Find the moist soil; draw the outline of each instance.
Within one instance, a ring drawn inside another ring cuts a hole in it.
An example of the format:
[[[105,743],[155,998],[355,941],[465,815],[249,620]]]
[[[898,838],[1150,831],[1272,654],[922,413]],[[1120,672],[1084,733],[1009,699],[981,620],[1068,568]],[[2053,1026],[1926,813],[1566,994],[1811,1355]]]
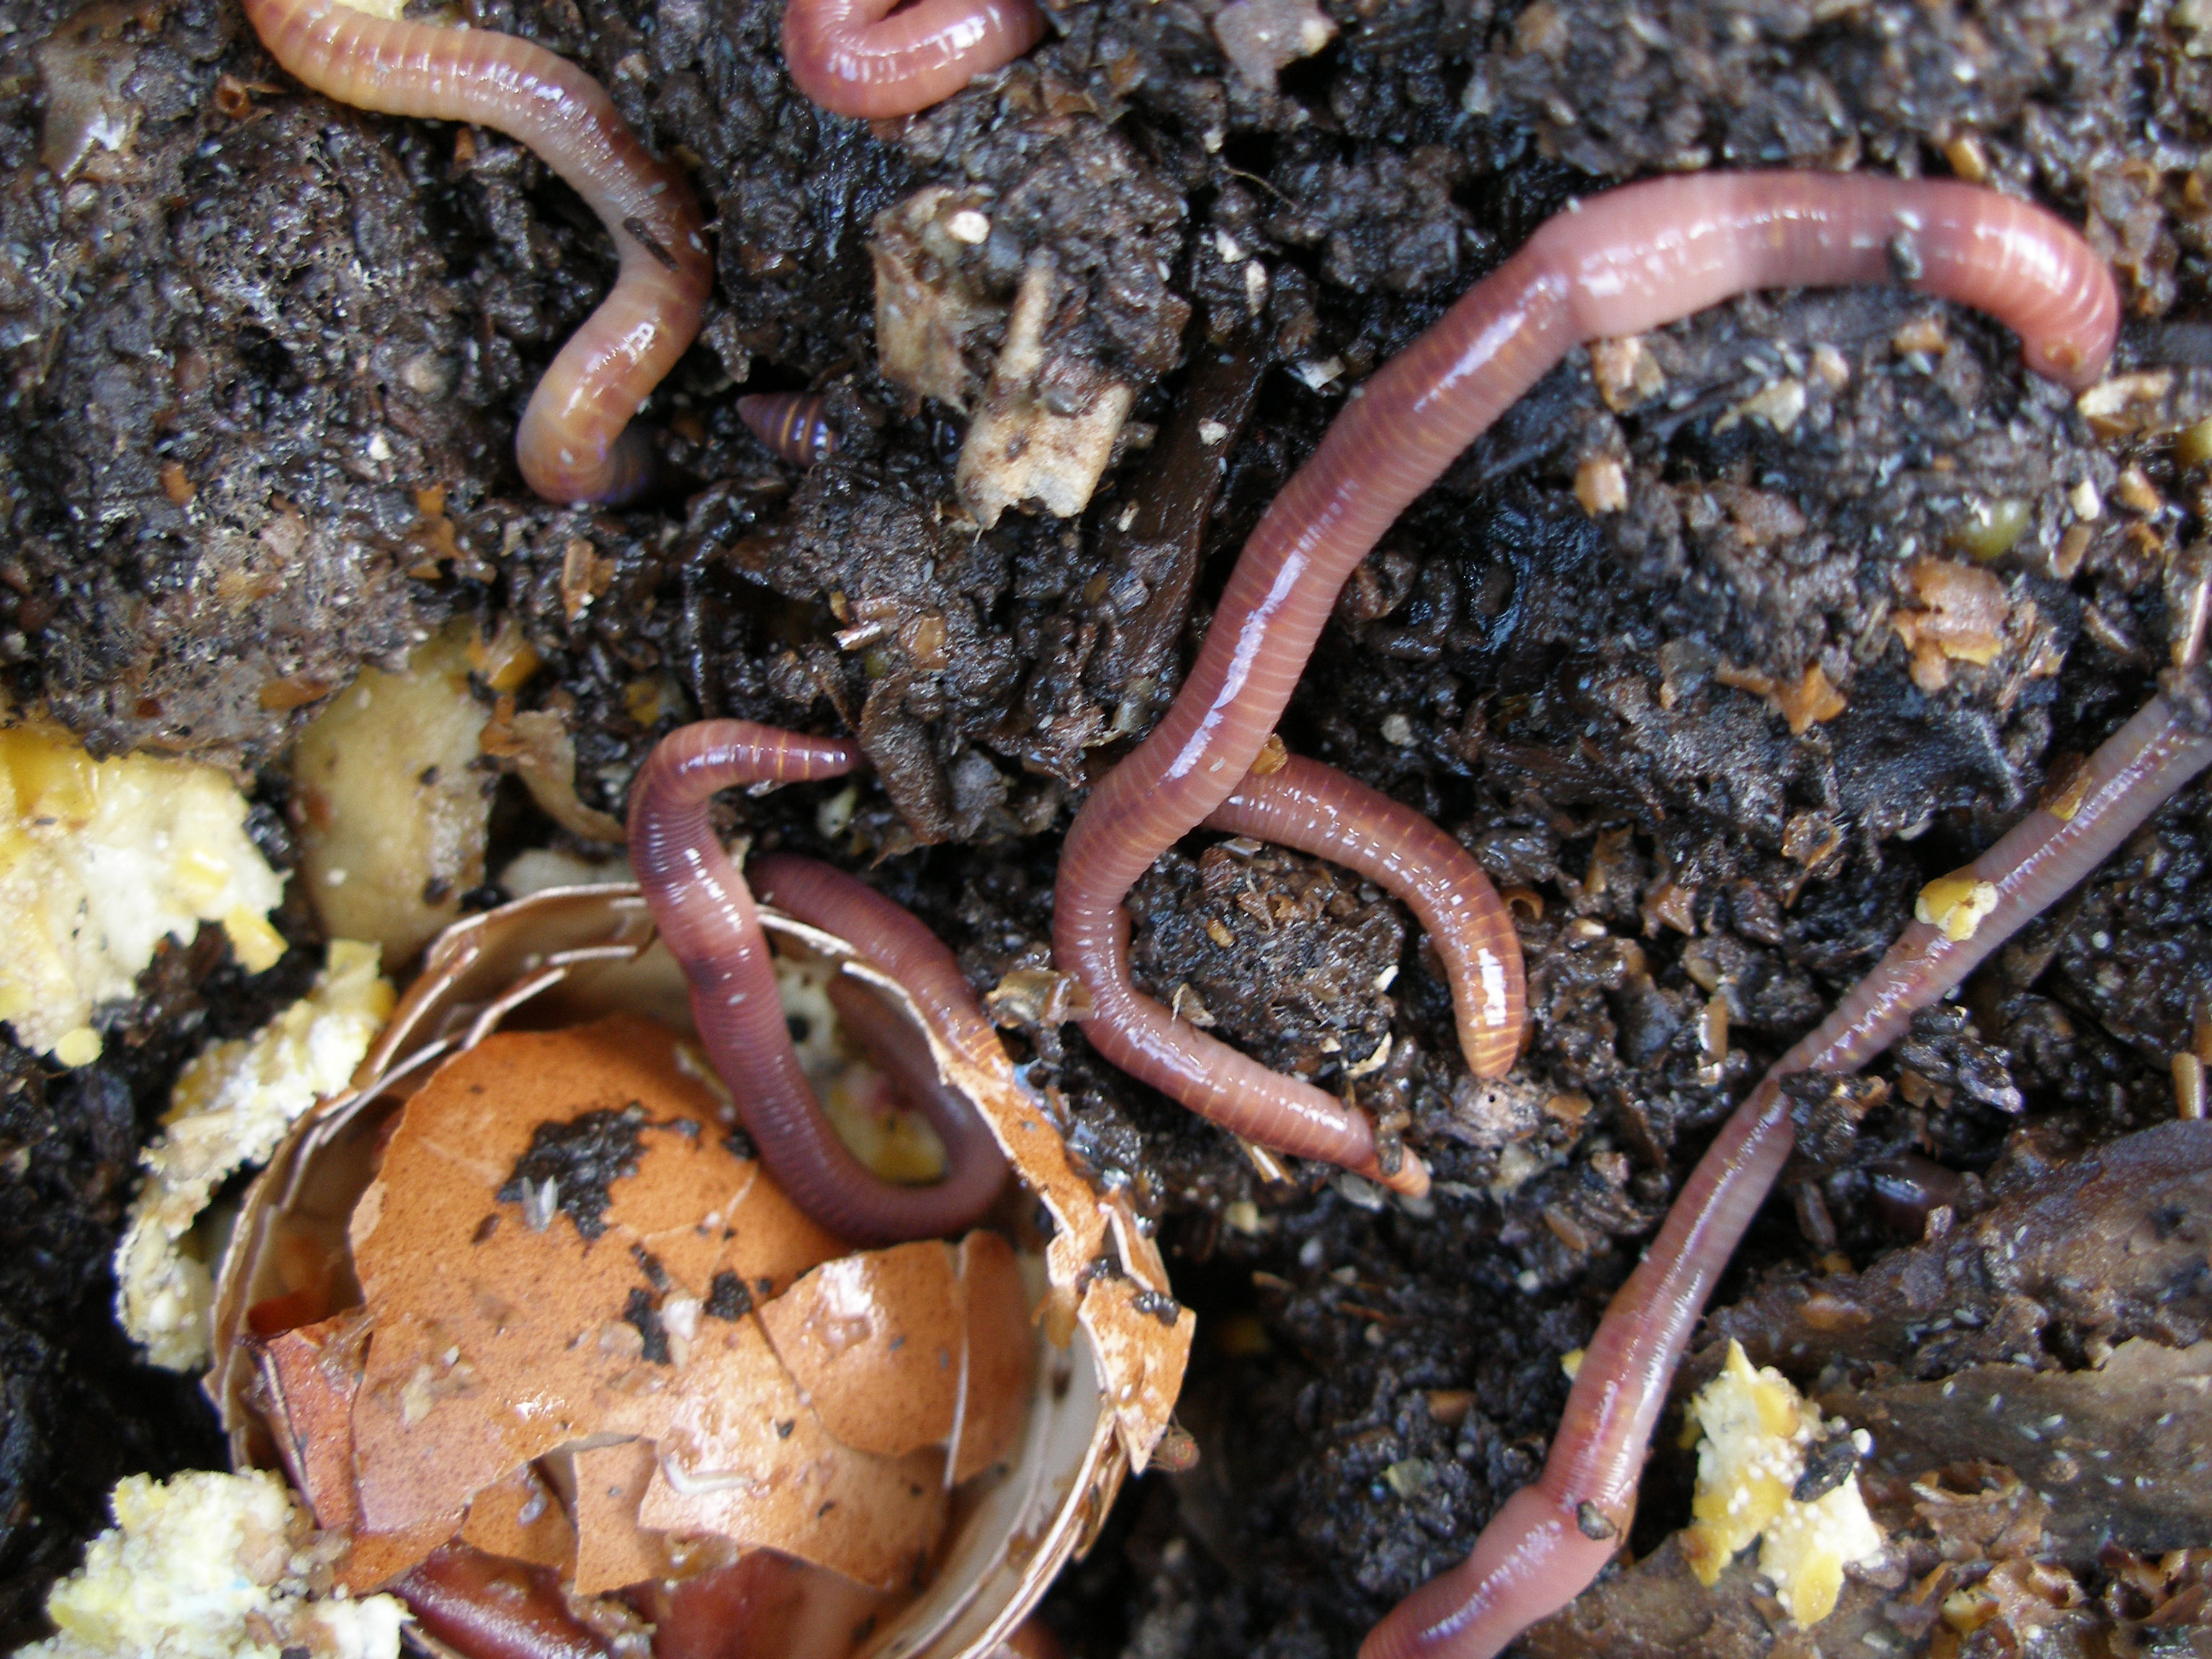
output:
[[[1029,58],[919,118],[871,125],[820,114],[785,79],[769,0],[474,0],[457,11],[581,60],[654,146],[690,166],[713,220],[718,283],[702,339],[652,402],[665,484],[625,510],[549,507],[522,490],[508,447],[522,399],[611,276],[611,249],[590,213],[527,152],[495,133],[358,113],[299,90],[222,0],[8,0],[0,8],[0,674],[14,709],[46,708],[103,753],[150,747],[231,767],[272,859],[289,863],[283,749],[325,696],[453,619],[516,619],[546,661],[520,701],[565,716],[584,804],[619,814],[632,770],[667,728],[706,714],[859,735],[873,770],[833,836],[816,790],[744,801],[731,825],[866,873],[951,941],[979,989],[1047,962],[1055,849],[1087,787],[1164,708],[1242,538],[1357,384],[1571,198],[1632,177],[1726,165],[1960,175],[2033,195],[2087,230],[2120,277],[2133,391],[2093,420],[2021,369],[2003,328],[1902,290],[1763,294],[1557,368],[1409,512],[1348,586],[1281,735],[1441,821],[1515,897],[1530,970],[1530,1038],[1510,1079],[1468,1079],[1435,962],[1400,907],[1340,869],[1193,836],[1132,896],[1139,975],[1250,1053],[1357,1097],[1432,1164],[1436,1194],[1416,1210],[1318,1169],[1267,1182],[1229,1139],[1098,1061],[1073,1025],[1010,1030],[1084,1159],[1138,1195],[1201,1330],[1182,1408],[1198,1467],[1139,1480],[1044,1612],[1078,1655],[1346,1654],[1381,1611],[1451,1561],[1540,1461],[1577,1348],[1730,1102],[1886,948],[1923,883],[1980,849],[2145,698],[2204,562],[2206,476],[2172,434],[2212,411],[2212,21],[2192,0],[1067,0]],[[1814,1280],[1872,1273],[2175,1111],[2168,1057],[2191,1042],[2212,920],[2204,793],[2191,789],[1848,1095],[1799,1100],[1805,1146],[1718,1299],[1771,1334]],[[137,1365],[110,1317],[106,1255],[175,1068],[208,1037],[246,1030],[305,983],[320,936],[295,896],[285,964],[247,980],[213,936],[162,956],[86,1070],[0,1054],[0,1641],[28,1636],[121,1472],[216,1462],[213,1422],[187,1382]],[[888,383],[876,364],[869,237],[878,213],[940,184],[988,198],[991,228],[956,275],[1000,306],[1039,260],[1058,278],[1040,384],[1079,401],[1108,380],[1135,393],[1119,458],[1079,519],[1010,514],[982,530],[951,507],[963,415]],[[2142,1224],[2196,1230],[2194,1255],[2104,1324],[2014,1288],[2002,1342],[1921,1361],[1924,1321],[1852,1359],[1766,1345],[1800,1383],[1905,1414],[1903,1389],[1990,1364],[2063,1378],[2131,1336],[2194,1342],[2212,1200],[2198,1184]],[[1924,1432],[1882,1502],[1930,1559],[2051,1566],[2078,1597],[2043,1639],[2089,1653],[2158,1615],[2136,1558],[2190,1542],[2108,1521],[2011,1519],[1954,1536],[1911,1510],[1911,1477],[1992,1453],[1967,1431]],[[1711,1592],[1667,1567],[1666,1534],[1686,1516],[1686,1457],[1657,1459],[1633,1542],[1649,1559],[1536,1638],[1544,1652],[1637,1651],[1638,1626],[1747,1653],[1796,1643],[1744,1564]],[[842,447],[810,471],[776,460],[736,417],[740,392],[820,389]],[[1851,1592],[1885,1651],[1924,1645],[1936,1620],[1894,1583]],[[511,784],[495,822],[498,853],[562,840]],[[1303,58],[1251,52],[1253,21],[1334,36]],[[1967,649],[1941,648],[1954,600],[1983,619]]]

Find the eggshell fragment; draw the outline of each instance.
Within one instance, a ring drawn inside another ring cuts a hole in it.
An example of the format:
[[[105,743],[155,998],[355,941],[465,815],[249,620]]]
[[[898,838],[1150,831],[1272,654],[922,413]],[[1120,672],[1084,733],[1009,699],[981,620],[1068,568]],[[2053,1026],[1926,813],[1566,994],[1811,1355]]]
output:
[[[965,1322],[952,1246],[928,1239],[844,1258],[815,1268],[759,1316],[776,1354],[809,1397],[829,1432],[856,1449],[893,1458],[946,1440],[951,1433],[964,1373]]]
[[[1025,1407],[1029,1376],[1029,1303],[1009,1246],[995,1234],[976,1232],[958,1246],[927,1240],[843,1258],[816,1268],[762,1311],[761,1321],[775,1349],[834,1437],[857,1449],[890,1458],[961,1437],[951,1479],[957,1485],[1004,1456]]]
[[[577,1595],[594,1595],[663,1575],[667,1570],[666,1554],[639,1525],[639,1504],[657,1462],[652,1442],[633,1439],[606,1446],[577,1449],[571,1457],[575,1487],[572,1496],[578,1541],[572,1586]]]
[[[327,1530],[349,1529],[359,1523],[359,1510],[353,1486],[351,1409],[359,1385],[367,1328],[357,1310],[307,1327],[282,1333],[263,1344],[258,1358],[269,1419],[286,1430],[280,1450],[296,1489],[308,1500],[318,1526]]]
[[[559,1498],[532,1465],[526,1465],[475,1494],[459,1537],[460,1540],[486,1553],[539,1565],[567,1568],[577,1555],[577,1534]]]
[[[657,1437],[662,1458],[638,1512],[639,1522],[649,1529],[681,1534],[715,1533],[746,1547],[775,1548],[886,1590],[909,1585],[933,1548],[945,1515],[945,1456],[933,1448],[894,1460],[851,1449],[830,1434],[753,1318],[725,1326],[702,1327],[691,1363],[665,1392]]]
[[[740,1274],[746,1295],[767,1296],[845,1246],[804,1218],[724,1143],[723,1106],[679,1065],[674,1035],[641,1017],[617,1015],[592,1026],[553,1033],[497,1033],[446,1065],[409,1103],[351,1225],[355,1267],[376,1328],[354,1419],[363,1522],[374,1531],[397,1531],[462,1510],[474,1492],[565,1442],[605,1433],[651,1434],[658,1426],[652,1402],[674,1368],[657,1306],[676,1285],[711,1308],[718,1273]]]
[[[1033,1309],[1012,1247],[998,1234],[979,1231],[968,1235],[960,1246],[960,1273],[965,1305],[968,1356],[967,1393],[952,1477],[957,1485],[1009,1456],[1027,1407],[1031,1386]]]

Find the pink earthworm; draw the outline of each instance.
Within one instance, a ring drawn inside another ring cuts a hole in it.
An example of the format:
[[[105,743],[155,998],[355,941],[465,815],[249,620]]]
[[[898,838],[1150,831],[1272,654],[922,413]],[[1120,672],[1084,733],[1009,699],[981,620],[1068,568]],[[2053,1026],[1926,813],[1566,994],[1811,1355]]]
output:
[[[1615,1553],[1630,1519],[1649,1436],[1704,1302],[1782,1169],[1794,1140],[1782,1079],[1803,1071],[1840,1075],[1856,1071],[1903,1033],[1914,1012],[1946,995],[2007,939],[2088,875],[2176,791],[2212,762],[2212,728],[2157,695],[2096,751],[2057,809],[2037,808],[1960,872],[1923,889],[1921,916],[1815,1030],[1779,1059],[1729,1119],[1695,1168],[1643,1260],[1614,1297],[1585,1353],[1540,1478],[1506,1500],[1464,1562],[1416,1590],[1369,1633],[1360,1659],[1489,1659],[1528,1625],[1567,1604]]]
[[[2016,331],[2030,368],[2078,388],[2097,378],[2118,332],[2118,298],[2108,273],[2080,237],[2040,208],[1956,182],[1776,173],[1660,179],[1606,192],[1557,216],[1403,352],[1356,390],[1312,457],[1282,490],[1243,550],[1182,692],[1146,740],[1093,790],[1064,842],[1055,894],[1054,955],[1091,995],[1085,1034],[1104,1058],[1252,1140],[1375,1174],[1376,1144],[1365,1118],[1314,1086],[1271,1073],[1182,1023],[1128,982],[1125,894],[1158,854],[1222,804],[1245,776],[1280,716],[1344,583],[1405,507],[1436,481],[1462,450],[1577,342],[1654,328],[1738,293],[1765,287],[1894,280],[1989,311]],[[1386,1181],[1418,1192],[1427,1179],[1417,1159],[1403,1154]]]
[[[825,399],[818,393],[749,394],[737,399],[736,410],[744,425],[776,458],[795,465],[810,467],[836,453],[840,441],[824,416]]]
[[[1517,1056],[1526,1006],[1522,955],[1509,911],[1487,877],[1464,848],[1428,818],[1327,765],[1293,756],[1274,772],[1252,771],[1205,821],[1205,827],[1286,845],[1347,866],[1401,898],[1429,933],[1452,989],[1459,1036],[1471,1072],[1484,1079],[1504,1075]]]
[[[757,782],[809,781],[848,774],[862,761],[855,744],[727,720],[697,722],[672,731],[649,756],[632,785],[629,819],[629,854],[662,938],[686,973],[698,1032],[770,1169],[794,1203],[820,1224],[854,1243],[878,1245],[961,1231],[988,1206],[1005,1179],[1005,1160],[979,1114],[947,1091],[932,1091],[913,1103],[930,1115],[948,1152],[948,1176],[931,1186],[905,1187],[879,1178],[854,1158],[821,1112],[791,1041],[766,940],[749,887],[714,833],[708,805],[719,790]],[[799,920],[848,939],[872,969],[907,988],[925,1017],[955,1044],[990,1032],[950,952],[909,914],[852,878],[812,861],[785,857],[762,860],[781,902]]]
[[[443,1545],[389,1587],[404,1600],[421,1630],[471,1659],[611,1659],[617,1649],[573,1615],[560,1589],[556,1570],[490,1555],[459,1542]]]
[[[561,350],[530,398],[516,437],[516,457],[526,483],[540,496],[557,501],[620,501],[649,483],[652,456],[642,433],[627,432],[640,404],[696,337],[713,276],[696,201],[682,171],[652,156],[620,117],[603,86],[573,64],[533,44],[499,32],[380,19],[334,0],[244,0],[246,15],[272,57],[299,81],[337,101],[389,114],[471,122],[507,133],[529,147],[578,192],[605,223],[620,252],[619,276],[611,293]]]
[[[1044,33],[1044,15],[1034,0],[923,0],[901,9],[897,0],[787,0],[781,31],[787,71],[802,93],[817,106],[840,115],[884,119],[919,112],[959,92],[976,76],[990,73],[1025,53]]]

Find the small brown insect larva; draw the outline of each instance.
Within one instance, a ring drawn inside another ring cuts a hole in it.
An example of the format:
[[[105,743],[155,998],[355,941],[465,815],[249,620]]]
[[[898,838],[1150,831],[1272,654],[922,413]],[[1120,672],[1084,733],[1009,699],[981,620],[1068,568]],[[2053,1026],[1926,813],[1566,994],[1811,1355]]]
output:
[[[838,437],[824,418],[825,399],[818,393],[749,394],[737,400],[737,411],[743,422],[780,460],[808,468],[831,457],[838,448]]]

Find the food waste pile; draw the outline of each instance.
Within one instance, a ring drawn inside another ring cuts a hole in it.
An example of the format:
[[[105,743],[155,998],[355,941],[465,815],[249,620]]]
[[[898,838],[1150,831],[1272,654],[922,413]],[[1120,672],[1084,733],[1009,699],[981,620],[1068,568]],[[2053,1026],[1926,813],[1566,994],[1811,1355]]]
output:
[[[1042,1617],[1083,1657],[1349,1654],[1376,1617],[1450,1564],[1541,1462],[1579,1352],[1715,1125],[1901,931],[1924,884],[1989,845],[2143,702],[2212,573],[2212,18],[2196,2],[1066,0],[1025,58],[919,117],[864,123],[817,110],[783,71],[777,5],[744,0],[473,0],[446,19],[525,35],[586,66],[651,147],[688,169],[711,225],[715,281],[702,333],[647,411],[669,483],[621,509],[535,500],[512,457],[521,403],[614,274],[599,222],[527,149],[488,130],[363,114],[301,90],[226,0],[17,0],[0,14],[0,696],[37,741],[213,768],[244,800],[234,830],[286,884],[258,933],[210,909],[51,1034],[0,1042],[0,1644],[31,1639],[124,1474],[225,1467],[216,1422],[192,1377],[151,1364],[115,1325],[111,1261],[181,1067],[305,995],[332,938],[380,939],[393,978],[443,925],[617,854],[631,776],[670,729],[722,714],[858,741],[864,773],[740,800],[726,827],[863,875],[946,940],[1083,1168],[1147,1221],[1198,1333],[1177,1416],[1197,1461],[1133,1482]],[[2169,1129],[2212,1050],[2212,842],[2193,787],[1853,1085],[1795,1097],[1799,1146],[1676,1383],[1621,1571],[1527,1639],[1544,1655],[1808,1652],[1754,1552],[1705,1574],[1681,1538],[1723,1382],[1787,1419],[1802,1489],[1820,1456],[1856,1475],[1890,1544],[1879,1568],[1844,1578],[1820,1650],[2092,1654],[2186,1650],[2212,1587],[2212,1474],[2173,1427],[2212,1370],[2212,1172]],[[1403,907],[1338,866],[1239,838],[1188,837],[1132,893],[1135,976],[1194,1024],[1396,1127],[1435,1177],[1417,1206],[1316,1164],[1275,1172],[1088,1048],[1050,959],[1060,840],[1092,784],[1168,707],[1243,539],[1359,384],[1571,200],[1629,179],[1725,167],[1947,175],[2033,196],[2110,260],[2126,318],[2111,375],[2079,398],[2027,374],[2002,325],[1902,289],[1768,292],[1568,356],[1413,507],[1346,586],[1279,735],[1443,824],[1505,893],[1528,956],[1530,1036],[1505,1079],[1468,1076],[1442,972]],[[772,453],[737,414],[739,393],[818,392],[837,452],[806,466]],[[1065,438],[1066,454],[965,453],[983,422]]]

